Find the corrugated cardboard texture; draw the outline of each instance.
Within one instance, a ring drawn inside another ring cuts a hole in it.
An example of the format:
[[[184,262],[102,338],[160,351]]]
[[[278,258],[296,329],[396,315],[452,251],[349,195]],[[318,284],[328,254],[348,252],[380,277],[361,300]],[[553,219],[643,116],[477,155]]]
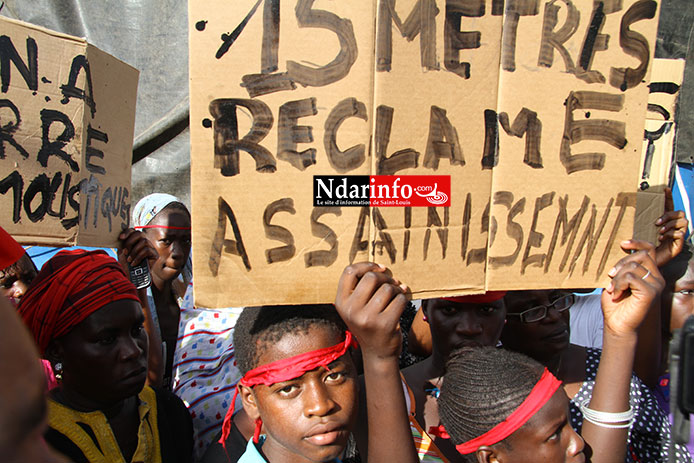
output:
[[[121,228],[129,223],[130,205],[130,173],[138,71],[88,44],[84,40],[0,17],[1,36],[2,98],[0,105],[0,119],[2,147],[0,153],[0,213],[3,217],[2,226],[22,244],[114,246]]]
[[[643,145],[640,164],[641,168],[637,186],[638,190],[653,192],[662,192],[669,182],[670,169],[672,164],[674,152],[674,143],[677,126],[675,122],[675,113],[683,80],[685,61],[678,59],[654,59],[649,88],[648,106]]]
[[[369,258],[385,265],[412,288],[414,297],[433,297],[497,289],[595,287],[603,283],[606,266],[620,257],[619,241],[631,237],[650,70],[657,26],[657,2],[631,0],[571,3],[530,0],[508,2],[486,1],[393,0],[338,2],[238,0],[231,8],[225,0],[189,1],[193,250],[197,304],[208,307],[333,301],[338,277],[346,264]],[[312,176],[330,174],[450,174],[452,206],[448,208],[313,209]]]

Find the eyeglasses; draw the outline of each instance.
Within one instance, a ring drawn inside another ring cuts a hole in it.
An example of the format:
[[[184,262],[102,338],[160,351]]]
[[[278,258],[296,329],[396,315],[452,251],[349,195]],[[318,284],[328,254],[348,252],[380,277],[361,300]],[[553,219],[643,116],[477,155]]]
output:
[[[568,294],[570,295],[563,296],[557,299],[548,305],[540,305],[524,311],[518,314],[508,313],[507,316],[519,317],[522,323],[534,323],[543,320],[547,315],[549,309],[553,308],[560,313],[570,308],[575,302],[575,294]]]

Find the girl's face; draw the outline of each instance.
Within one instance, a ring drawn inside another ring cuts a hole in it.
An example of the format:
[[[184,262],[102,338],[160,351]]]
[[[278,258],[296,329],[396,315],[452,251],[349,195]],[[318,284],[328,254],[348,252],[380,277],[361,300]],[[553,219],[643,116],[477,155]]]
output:
[[[145,234],[158,252],[159,257],[153,265],[151,272],[154,284],[159,288],[165,283],[175,280],[183,269],[188,259],[191,247],[191,228],[190,216],[180,209],[167,207],[157,214],[148,225],[153,226],[159,226],[163,228],[145,228]]]
[[[548,463],[582,463],[586,460],[583,452],[584,442],[581,436],[576,433],[571,426],[569,420],[568,399],[562,386],[560,387],[545,405],[520,428],[500,444],[496,444],[492,447],[499,463],[507,463],[533,461]]]
[[[347,353],[325,368],[321,367],[307,372],[295,379],[274,384],[270,386],[260,385],[250,388],[242,388],[244,408],[252,419],[262,418],[267,437],[261,449],[270,462],[331,462],[340,457],[346,446],[349,435],[354,426],[357,415],[357,384],[355,368],[348,352]],[[262,346],[258,364],[265,364],[315,350],[333,346],[341,341],[332,331],[316,325],[306,333],[287,333],[277,343]]]

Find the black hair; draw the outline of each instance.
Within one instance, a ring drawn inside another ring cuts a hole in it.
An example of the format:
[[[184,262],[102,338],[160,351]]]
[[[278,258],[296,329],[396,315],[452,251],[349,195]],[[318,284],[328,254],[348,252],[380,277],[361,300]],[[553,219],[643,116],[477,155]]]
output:
[[[688,241],[686,241],[682,251],[669,262],[659,269],[666,281],[666,285],[670,287],[686,273],[689,263],[692,259],[693,255],[693,245]]]
[[[182,203],[177,201],[173,201],[165,206],[160,212],[162,212],[168,210],[177,210],[183,212],[190,217],[191,215],[189,210],[186,205]]]
[[[31,257],[25,252],[16,262],[5,268],[0,270],[0,280],[13,275],[15,279],[23,281],[28,287],[37,275],[38,271]]]
[[[292,305],[249,307],[245,308],[240,315],[235,325],[233,338],[237,365],[244,376],[249,371],[259,366],[259,358],[265,346],[278,342],[287,332],[307,334],[310,328],[320,326],[332,331],[336,338],[344,339],[344,335],[346,328],[334,306],[330,304],[312,304],[310,305]]]
[[[457,445],[482,435],[506,419],[527,397],[541,376],[544,368],[536,361],[520,353],[492,347],[465,347],[454,352],[447,363],[438,404],[441,421],[453,442]],[[467,461],[476,461],[471,453]],[[508,441],[501,442],[508,447]]]

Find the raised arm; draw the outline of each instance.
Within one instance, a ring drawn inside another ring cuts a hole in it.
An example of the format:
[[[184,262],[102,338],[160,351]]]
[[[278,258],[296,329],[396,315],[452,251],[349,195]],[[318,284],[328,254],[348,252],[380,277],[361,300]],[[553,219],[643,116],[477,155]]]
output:
[[[368,428],[368,443],[366,451],[360,448],[362,461],[417,463],[418,459],[410,431],[407,411],[400,377],[398,361],[401,347],[401,338],[399,318],[407,302],[405,294],[406,287],[386,273],[385,268],[372,263],[359,263],[347,267],[340,278],[335,305],[342,318],[358,340],[363,358]]]
[[[680,253],[684,246],[685,236],[688,226],[688,221],[683,211],[675,211],[671,188],[665,188],[665,212],[654,224],[660,227],[658,236],[659,244],[656,250],[656,262],[658,267],[662,267]]]
[[[155,325],[153,312],[157,309],[149,305],[146,287],[137,291],[145,317],[144,327],[149,339],[147,384],[151,386],[162,386],[164,374],[164,358],[162,348],[162,341],[159,328]],[[143,233],[131,228],[123,231],[119,237],[120,241],[118,252],[118,260],[124,270],[128,275],[128,265],[138,265],[144,258],[152,262],[157,259],[158,255],[151,243]]]
[[[637,251],[622,259],[609,273],[613,279],[602,295],[602,304],[604,319],[603,350],[591,399],[585,406],[582,433],[593,463],[622,463],[625,459],[627,436],[630,422],[626,420],[619,421],[614,414],[630,410],[630,384],[639,328],[664,286],[664,282],[655,262],[655,248],[647,243],[638,243],[642,250]],[[588,415],[592,410],[600,413],[591,421]],[[610,427],[610,424],[618,426],[623,427]],[[611,418],[616,422],[610,423]]]

